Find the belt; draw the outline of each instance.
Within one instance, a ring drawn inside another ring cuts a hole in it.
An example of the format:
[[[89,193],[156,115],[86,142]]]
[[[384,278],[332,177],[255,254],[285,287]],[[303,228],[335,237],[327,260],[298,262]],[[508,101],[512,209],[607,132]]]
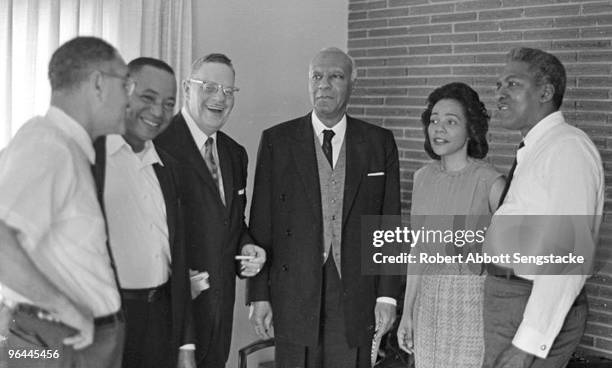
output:
[[[150,303],[157,301],[168,295],[168,283],[166,283],[157,287],[144,289],[122,289],[121,294],[122,298],[126,300],[133,300],[144,301]]]
[[[62,323],[48,311],[34,305],[28,304],[20,303],[15,306],[15,311],[34,317],[38,319],[46,321],[53,322]]]
[[[493,263],[487,263],[486,266],[487,273],[490,275],[508,280],[523,282],[532,284],[533,282],[529,280],[516,276],[513,269],[497,265]]]
[[[122,322],[124,321],[124,316],[122,310],[119,310],[118,312],[104,316],[95,318],[94,320],[94,324],[96,327],[100,327],[111,324]]]
[[[26,314],[41,320],[57,323],[64,324],[60,320],[55,317],[48,311],[37,306],[29,304],[20,303],[15,307],[15,311]],[[123,314],[121,310],[115,313],[100,317],[94,318],[94,326],[99,327],[106,325],[117,322],[123,322]]]

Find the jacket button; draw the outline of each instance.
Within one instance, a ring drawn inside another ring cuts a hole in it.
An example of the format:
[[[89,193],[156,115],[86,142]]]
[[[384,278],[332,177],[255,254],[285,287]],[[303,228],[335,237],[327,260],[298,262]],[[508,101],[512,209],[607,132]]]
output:
[[[283,202],[287,201],[286,200],[286,193],[285,195],[284,193],[280,195],[280,200]]]
[[[289,237],[293,236],[292,235],[292,233],[290,229],[287,229],[286,231],[286,235]]]
[[[286,265],[282,265],[282,270],[284,271],[288,271],[288,266]]]

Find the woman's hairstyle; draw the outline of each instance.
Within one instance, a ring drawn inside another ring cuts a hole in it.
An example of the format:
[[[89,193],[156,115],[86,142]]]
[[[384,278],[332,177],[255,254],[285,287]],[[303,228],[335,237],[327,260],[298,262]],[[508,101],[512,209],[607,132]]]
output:
[[[468,140],[467,153],[469,157],[480,159],[484,158],[488,152],[488,144],[486,138],[490,117],[484,105],[480,100],[478,93],[465,83],[457,82],[447,84],[436,89],[428,96],[426,110],[422,113],[421,118],[425,137],[424,148],[430,157],[439,161],[440,156],[435,153],[432,148],[429,137],[428,128],[433,107],[441,100],[446,99],[457,101],[463,108],[466,119],[466,127],[468,135]]]

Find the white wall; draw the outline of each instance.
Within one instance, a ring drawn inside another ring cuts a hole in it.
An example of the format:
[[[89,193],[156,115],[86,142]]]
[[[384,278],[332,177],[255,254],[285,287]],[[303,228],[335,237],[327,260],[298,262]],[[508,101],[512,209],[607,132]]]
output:
[[[307,113],[310,109],[307,91],[307,74],[309,61],[319,49],[330,46],[346,49],[348,22],[348,0],[193,0],[194,14],[193,57],[196,58],[212,52],[223,52],[231,58],[237,73],[236,85],[241,88],[236,97],[234,109],[224,131],[246,147],[250,159],[248,193],[250,197],[258,143],[262,130],[278,123]],[[237,367],[237,349],[257,339],[248,323],[244,283],[240,281],[237,288],[234,316],[234,332],[232,348],[227,367]]]

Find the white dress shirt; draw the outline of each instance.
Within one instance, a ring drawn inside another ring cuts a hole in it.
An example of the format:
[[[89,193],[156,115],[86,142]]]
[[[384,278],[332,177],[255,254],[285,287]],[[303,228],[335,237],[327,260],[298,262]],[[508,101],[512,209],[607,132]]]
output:
[[[109,135],[106,141],[106,167],[104,199],[108,225],[110,242],[117,267],[121,287],[127,289],[140,289],[156,287],[168,281],[171,271],[171,256],[165,203],[158,179],[153,168],[154,163],[163,165],[152,142],[147,140],[144,149],[136,154],[121,135]]]
[[[343,115],[340,121],[330,128],[323,124],[314,111],[311,113],[311,119],[314,133],[321,145],[323,144],[324,136],[323,131],[331,129],[335,133],[331,140],[332,148],[333,167],[335,167],[343,144],[347,127],[347,121],[346,114]],[[377,302],[387,303],[396,306],[397,302],[395,298],[387,297],[378,297]]]
[[[181,111],[186,123],[189,130],[196,144],[196,145],[202,156],[204,158],[205,147],[205,143],[209,136],[204,133],[198,126],[195,121],[191,116],[187,109],[184,106]],[[217,133],[215,132],[209,137],[213,138],[214,142],[212,150],[214,159],[217,166],[219,191],[222,200],[225,204],[224,200],[225,196],[224,191],[223,180],[220,161],[219,160],[217,140]]]
[[[554,112],[537,123],[524,138],[524,147],[517,152],[517,164],[509,190],[503,204],[494,215],[486,237],[485,251],[496,254],[503,253],[503,243],[508,240],[507,232],[501,236],[500,216],[509,215],[589,215],[592,220],[574,224],[577,243],[574,251],[593,259],[604,202],[604,174],[600,156],[594,144],[584,132],[566,123],[561,112]],[[582,289],[590,270],[591,262],[573,274],[533,275],[521,273],[521,266],[514,266],[516,274],[533,282],[533,287],[520,325],[512,341],[515,346],[540,358],[546,357],[564,322],[565,318],[575,299]],[[549,238],[566,229],[554,226],[554,221],[563,221],[563,216],[541,216],[553,224],[552,231],[536,231],[532,234],[520,233],[516,243],[520,249],[531,254],[548,255],[551,245]],[[508,220],[514,217],[506,216]]]
[[[340,152],[345,136],[347,124],[346,114],[342,117],[340,121],[330,128],[323,124],[317,116],[314,110],[311,115],[312,117],[312,124],[314,132],[322,146],[324,138],[323,130],[331,130],[335,133],[331,140],[332,148],[333,168],[336,165]]]
[[[42,273],[68,297],[91,310],[95,318],[117,312],[121,306],[107,249],[104,220],[98,201],[91,169],[95,156],[91,139],[83,127],[61,110],[52,106],[44,117],[34,117],[20,129],[0,157],[0,219],[16,230],[19,243]]]

